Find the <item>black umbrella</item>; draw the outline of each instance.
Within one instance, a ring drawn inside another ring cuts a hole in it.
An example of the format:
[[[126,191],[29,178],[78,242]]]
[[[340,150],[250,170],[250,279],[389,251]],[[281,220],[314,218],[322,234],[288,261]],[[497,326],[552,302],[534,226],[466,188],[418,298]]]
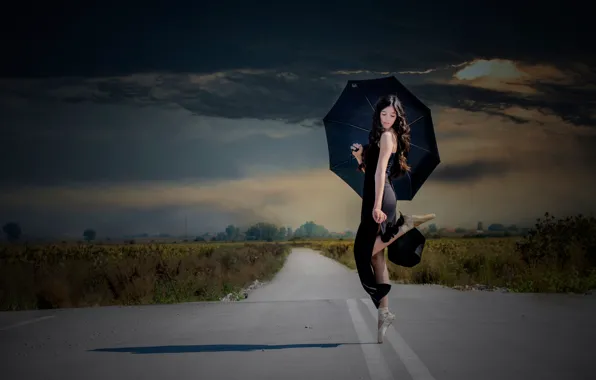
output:
[[[394,186],[398,200],[412,200],[423,184],[440,162],[430,109],[424,104],[393,76],[376,79],[364,80],[350,80],[334,105],[323,120],[325,126],[330,162],[330,169],[362,197],[364,175],[357,171],[357,162],[351,154],[350,147],[353,143],[367,144],[369,132],[372,125],[373,106],[380,97],[394,93],[400,99],[406,115],[406,119],[411,129],[411,149],[407,159],[411,169],[410,173],[393,180]]]

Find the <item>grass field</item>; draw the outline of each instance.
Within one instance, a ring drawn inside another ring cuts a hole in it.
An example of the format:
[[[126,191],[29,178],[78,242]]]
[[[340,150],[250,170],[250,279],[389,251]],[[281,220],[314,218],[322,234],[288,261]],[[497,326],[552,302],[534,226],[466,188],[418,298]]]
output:
[[[283,265],[291,247],[299,246],[310,247],[350,268],[355,268],[351,241],[329,240],[295,240],[275,243],[167,243],[103,244],[67,243],[28,245],[30,244],[0,244],[0,310],[15,310],[114,305],[122,305],[219,300],[227,294],[239,292],[256,280],[266,281],[272,278]],[[463,287],[477,284],[508,289],[515,292],[569,292],[582,293],[596,288],[596,219],[579,216],[557,220],[547,214],[526,237],[478,238],[444,238],[427,240],[421,263],[413,268],[405,268],[389,263],[390,278],[396,282],[421,284],[426,283]]]
[[[413,268],[399,267],[388,261],[388,269],[391,279],[396,282],[421,284],[426,283],[465,288],[469,286],[482,285],[491,288],[504,288],[516,292],[566,292],[581,293],[596,289],[596,218],[579,215],[558,219],[546,213],[524,237],[474,238],[444,238],[427,240],[421,263]],[[311,247],[351,268],[355,268],[352,242],[318,242],[305,243]]]
[[[596,270],[587,268],[581,255],[565,265],[545,262],[529,264],[524,261],[517,249],[518,238],[499,238],[477,239],[448,238],[444,239],[428,240],[424,250],[422,262],[413,268],[400,267],[387,260],[391,280],[402,283],[425,284],[429,283],[461,288],[483,285],[489,288],[504,288],[516,292],[583,292],[596,288]],[[309,242],[308,246],[354,270],[355,268],[352,242]]]
[[[120,245],[74,244],[67,243],[35,245],[12,244],[0,246],[0,259],[4,264],[0,268],[0,310],[13,310],[98,306],[119,304],[123,305],[201,301],[215,301],[227,294],[240,291],[255,280],[267,281],[282,267],[290,250],[287,244],[264,243],[258,244],[230,243],[224,244],[202,243],[170,244],[124,244]]]

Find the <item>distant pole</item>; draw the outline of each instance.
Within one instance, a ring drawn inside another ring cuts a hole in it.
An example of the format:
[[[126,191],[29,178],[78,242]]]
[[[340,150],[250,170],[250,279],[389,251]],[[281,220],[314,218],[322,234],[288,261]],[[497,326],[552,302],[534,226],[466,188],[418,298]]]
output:
[[[187,232],[187,217],[185,214],[185,239],[189,238],[188,237]]]

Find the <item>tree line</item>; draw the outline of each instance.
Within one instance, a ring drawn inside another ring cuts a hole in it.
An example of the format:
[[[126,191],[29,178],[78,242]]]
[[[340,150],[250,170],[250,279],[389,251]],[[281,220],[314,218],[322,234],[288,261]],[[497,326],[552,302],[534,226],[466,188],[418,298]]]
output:
[[[190,239],[197,241],[274,241],[288,240],[298,238],[326,238],[330,237],[345,238],[350,238],[354,236],[350,230],[343,233],[331,233],[327,228],[312,221],[307,221],[294,231],[291,227],[281,226],[266,222],[259,222],[250,226],[245,231],[232,224],[228,225],[225,230],[214,234],[203,234]],[[19,224],[11,221],[3,226],[3,232],[8,241],[16,241],[20,239],[22,235],[22,230]],[[92,241],[96,239],[97,233],[95,229],[87,228],[82,232],[82,238],[87,241]],[[149,234],[141,234],[136,237],[150,237]],[[161,234],[160,237],[170,237],[166,234]]]
[[[344,238],[349,239],[354,237],[353,231],[346,231],[342,233],[331,233],[322,225],[317,224],[313,221],[307,221],[294,231],[291,227],[281,226],[272,223],[264,222],[259,222],[250,226],[245,231],[232,224],[228,225],[225,230],[214,234],[207,233],[190,238],[190,240],[199,241],[280,241],[301,238]],[[15,222],[9,222],[4,225],[2,230],[7,240],[12,241],[18,241],[22,235],[22,230],[19,224]],[[526,232],[527,229],[518,227],[514,225],[506,226],[499,223],[493,223],[488,226],[485,232],[504,232],[511,233]],[[92,228],[88,228],[83,231],[81,238],[87,241],[94,241],[97,236],[96,230]],[[432,223],[424,231],[430,235],[439,234],[445,230]],[[461,228],[456,228],[454,232],[460,234],[469,232],[472,230]],[[150,234],[141,234],[130,237],[149,238]],[[477,230],[480,231],[484,230],[482,222],[478,222]],[[173,237],[167,234],[160,234],[158,237],[162,238]]]
[[[280,241],[301,238],[327,238],[331,237],[342,238],[349,238],[354,236],[350,230],[342,233],[332,233],[322,225],[318,224],[313,221],[307,221],[294,231],[291,227],[281,226],[272,223],[264,222],[259,222],[250,226],[246,230],[242,230],[238,227],[231,224],[226,227],[224,231],[213,234],[204,234],[195,238],[194,241],[204,241],[208,240],[213,241]]]

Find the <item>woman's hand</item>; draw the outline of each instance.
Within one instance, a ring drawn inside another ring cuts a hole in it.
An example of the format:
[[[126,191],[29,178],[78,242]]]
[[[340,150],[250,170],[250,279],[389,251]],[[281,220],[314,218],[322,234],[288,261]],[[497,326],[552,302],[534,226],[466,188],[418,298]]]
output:
[[[372,214],[374,221],[379,224],[383,222],[387,219],[387,215],[379,208],[374,208]]]
[[[362,156],[362,145],[357,143],[353,143],[351,147],[352,154],[357,160],[361,160]]]

